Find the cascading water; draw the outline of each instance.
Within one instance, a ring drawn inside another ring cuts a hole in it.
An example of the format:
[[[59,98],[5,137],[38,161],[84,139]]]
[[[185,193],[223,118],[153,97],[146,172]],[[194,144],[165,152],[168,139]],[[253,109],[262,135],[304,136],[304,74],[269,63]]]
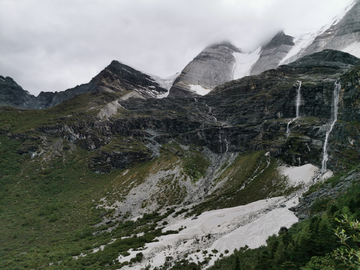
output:
[[[339,95],[341,87],[340,81],[336,81],[335,83],[333,95],[332,114],[332,121],[329,129],[326,133],[323,149],[323,157],[322,161],[321,174],[324,174],[327,170],[328,153],[327,150],[329,136],[337,120],[338,109]]]
[[[219,129],[219,149],[220,153],[227,153],[229,149],[229,141],[228,143],[226,136],[226,132],[223,137],[220,127]],[[224,149],[224,143],[225,145],[225,152]]]
[[[296,117],[292,119],[288,122],[287,127],[286,136],[288,137],[290,133],[290,124],[299,118],[300,118],[300,114],[301,96],[301,81],[297,81],[298,86],[297,90],[296,105]]]

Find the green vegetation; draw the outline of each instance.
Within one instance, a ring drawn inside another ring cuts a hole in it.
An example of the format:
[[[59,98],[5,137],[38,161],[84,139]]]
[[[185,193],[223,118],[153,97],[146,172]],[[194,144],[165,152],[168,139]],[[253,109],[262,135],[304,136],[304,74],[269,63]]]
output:
[[[91,154],[77,147],[76,151],[66,150],[53,154],[46,155],[47,159],[40,157],[31,158],[30,154],[17,155],[17,151],[25,143],[27,139],[12,140],[0,134],[0,226],[1,230],[0,239],[0,269],[36,269],[40,267],[44,269],[50,268],[69,269],[97,269],[106,265],[112,265],[109,269],[119,268],[119,264],[113,265],[116,258],[121,254],[126,255],[129,248],[138,249],[161,234],[161,227],[157,229],[157,223],[173,212],[174,208],[162,215],[156,212],[144,215],[142,219],[135,222],[129,221],[106,224],[100,227],[93,226],[107,217],[111,217],[114,213],[110,210],[99,209],[95,206],[105,194],[116,186],[128,193],[127,185],[135,179],[142,180],[155,166],[150,163],[143,163],[124,176],[122,171],[116,170],[107,174],[100,175],[90,171],[86,163]],[[102,245],[106,245],[104,251],[91,252]],[[138,254],[132,262],[141,260],[142,256]],[[171,163],[171,156],[164,154]],[[76,261],[72,256],[79,256]],[[87,254],[84,258],[78,255]],[[118,239],[112,243],[111,239]]]
[[[199,152],[192,151],[186,154],[188,155],[184,158],[183,163],[184,170],[186,174],[190,176],[193,182],[195,182],[205,175],[206,171],[210,164],[210,161],[203,155]]]

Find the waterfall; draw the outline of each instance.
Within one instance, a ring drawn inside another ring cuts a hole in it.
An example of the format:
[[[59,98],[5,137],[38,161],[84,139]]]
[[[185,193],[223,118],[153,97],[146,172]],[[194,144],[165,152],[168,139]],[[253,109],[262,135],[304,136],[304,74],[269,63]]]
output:
[[[205,105],[208,109],[208,115],[211,115],[215,121],[216,123],[218,121],[216,117],[213,115],[212,114],[212,107],[209,106],[205,103],[204,102]]]
[[[296,106],[296,117],[292,119],[288,122],[287,127],[286,136],[288,137],[290,133],[290,124],[299,118],[300,118],[300,114],[301,96],[301,81],[297,81],[298,86],[297,89]]]
[[[229,149],[229,143],[226,137],[226,131],[224,135],[223,136],[220,127],[219,129],[219,149],[220,153],[227,153]],[[224,150],[223,144],[225,144],[225,152],[223,152]]]
[[[326,133],[323,149],[323,157],[322,162],[321,173],[324,174],[327,170],[328,153],[327,150],[329,136],[337,120],[338,109],[339,95],[341,87],[340,81],[336,81],[335,84],[333,94],[332,114],[332,121],[329,129]]]
[[[219,127],[219,151],[221,154],[223,150],[222,145],[222,140],[221,131]]]
[[[301,81],[297,81],[298,83],[297,93],[296,104],[296,118],[294,119],[298,119],[300,117],[299,110],[301,102]]]

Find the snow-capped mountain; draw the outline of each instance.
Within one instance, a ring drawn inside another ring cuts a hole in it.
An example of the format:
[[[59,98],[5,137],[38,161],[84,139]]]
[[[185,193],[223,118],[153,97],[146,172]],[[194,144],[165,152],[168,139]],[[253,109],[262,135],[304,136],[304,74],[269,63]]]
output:
[[[282,30],[278,33],[265,45],[250,53],[246,53],[232,44],[228,43],[222,43],[211,46],[204,50],[187,65],[171,87],[169,97],[182,96],[189,96],[204,95],[208,93],[215,87],[228,81],[241,78],[246,76],[259,74],[264,71],[278,67],[279,65],[291,63],[304,56],[327,49],[337,50],[349,53],[360,58],[360,1],[356,0],[329,23],[316,32],[303,34],[297,37],[286,35]]]

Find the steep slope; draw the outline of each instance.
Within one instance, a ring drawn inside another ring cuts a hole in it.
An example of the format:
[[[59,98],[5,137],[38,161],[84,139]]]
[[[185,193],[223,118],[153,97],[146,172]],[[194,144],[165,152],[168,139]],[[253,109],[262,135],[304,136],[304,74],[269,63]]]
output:
[[[0,76],[0,105],[4,106],[5,105],[16,107],[27,108],[33,106],[36,101],[34,96],[33,96],[16,83],[12,78]]]
[[[241,52],[238,48],[227,42],[213,45],[206,48],[187,65],[176,80],[170,90],[169,97],[187,97],[204,95],[211,91],[215,87],[233,79],[233,72],[236,61],[233,55],[234,52]]]
[[[360,49],[359,22],[360,2],[356,0],[349,6],[345,10],[340,12],[338,16],[334,18],[334,20],[327,25],[323,26],[320,30],[315,33],[304,34],[294,39],[295,45],[292,49],[282,60],[280,64],[286,64],[294,61],[304,56],[326,49],[341,50],[339,51],[347,52],[359,58],[360,54],[359,47]]]
[[[293,40],[294,38],[285,34],[284,32],[280,32],[274,36],[272,40],[265,46],[261,48],[261,50],[259,54],[259,58],[255,64],[251,68],[250,75],[255,75],[260,73],[266,70],[272,69],[277,67],[281,61],[289,52],[295,44],[294,44]]]
[[[340,21],[336,21],[327,29],[321,34],[317,36],[311,45],[307,47],[305,51],[298,56],[299,58],[325,49],[330,49],[343,51],[354,55],[360,58],[360,0],[355,0],[351,8]]]
[[[98,90],[101,91],[112,91],[117,92],[132,91],[136,91],[141,95],[146,98],[156,98],[157,96],[165,94],[167,90],[160,86],[158,82],[155,79],[148,75],[121,63],[117,61],[112,61],[111,64],[102,71],[95,77],[91,81],[90,91]]]

